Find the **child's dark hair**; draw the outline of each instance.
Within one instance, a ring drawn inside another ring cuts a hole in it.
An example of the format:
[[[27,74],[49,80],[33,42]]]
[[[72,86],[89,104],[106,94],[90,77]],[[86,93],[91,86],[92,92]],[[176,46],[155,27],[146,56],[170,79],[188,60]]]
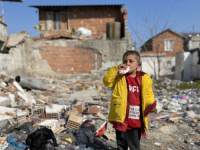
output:
[[[140,62],[141,64],[140,60],[140,54],[136,51],[128,50],[130,51],[127,51],[123,54],[123,59],[124,57],[124,56],[133,55],[135,56],[139,64]]]

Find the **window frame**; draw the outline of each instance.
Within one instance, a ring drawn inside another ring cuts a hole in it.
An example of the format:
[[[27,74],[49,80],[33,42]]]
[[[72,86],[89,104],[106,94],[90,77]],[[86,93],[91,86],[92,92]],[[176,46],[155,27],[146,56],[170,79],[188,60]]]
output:
[[[174,47],[174,39],[165,39],[164,42],[164,47],[165,51],[173,51]],[[169,42],[170,42],[170,43],[169,44]]]
[[[61,12],[59,11],[55,11],[54,9],[53,14],[53,29],[55,30],[59,30],[57,31],[61,30]]]

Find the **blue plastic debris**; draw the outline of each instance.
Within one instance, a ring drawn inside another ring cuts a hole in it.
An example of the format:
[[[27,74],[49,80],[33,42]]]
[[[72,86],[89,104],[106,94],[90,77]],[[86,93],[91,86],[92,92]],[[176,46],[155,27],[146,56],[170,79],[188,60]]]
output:
[[[23,149],[23,150],[27,148],[29,146],[27,146],[22,143],[20,143],[16,142],[15,137],[14,139],[13,135],[9,135],[7,139],[7,142],[10,143],[8,147],[11,148],[16,148],[14,149],[19,150]]]

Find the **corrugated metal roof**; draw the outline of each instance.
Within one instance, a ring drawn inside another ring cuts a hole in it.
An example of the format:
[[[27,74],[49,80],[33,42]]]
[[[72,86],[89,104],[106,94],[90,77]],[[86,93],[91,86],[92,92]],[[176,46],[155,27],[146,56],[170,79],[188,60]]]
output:
[[[101,4],[93,4],[95,5],[91,4],[87,4],[89,5],[30,5],[29,7],[39,8],[42,7],[67,7],[80,6],[121,6],[121,7],[125,5],[123,4],[103,4],[105,5]]]

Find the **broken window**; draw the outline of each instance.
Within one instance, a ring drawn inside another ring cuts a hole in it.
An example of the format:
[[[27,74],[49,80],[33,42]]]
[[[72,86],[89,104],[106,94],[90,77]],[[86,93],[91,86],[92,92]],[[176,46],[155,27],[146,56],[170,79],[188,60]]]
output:
[[[54,11],[53,14],[54,28],[54,30],[61,30],[61,15],[59,11]]]
[[[166,40],[164,41],[165,51],[173,51],[173,48],[174,40],[172,39],[168,40]]]

